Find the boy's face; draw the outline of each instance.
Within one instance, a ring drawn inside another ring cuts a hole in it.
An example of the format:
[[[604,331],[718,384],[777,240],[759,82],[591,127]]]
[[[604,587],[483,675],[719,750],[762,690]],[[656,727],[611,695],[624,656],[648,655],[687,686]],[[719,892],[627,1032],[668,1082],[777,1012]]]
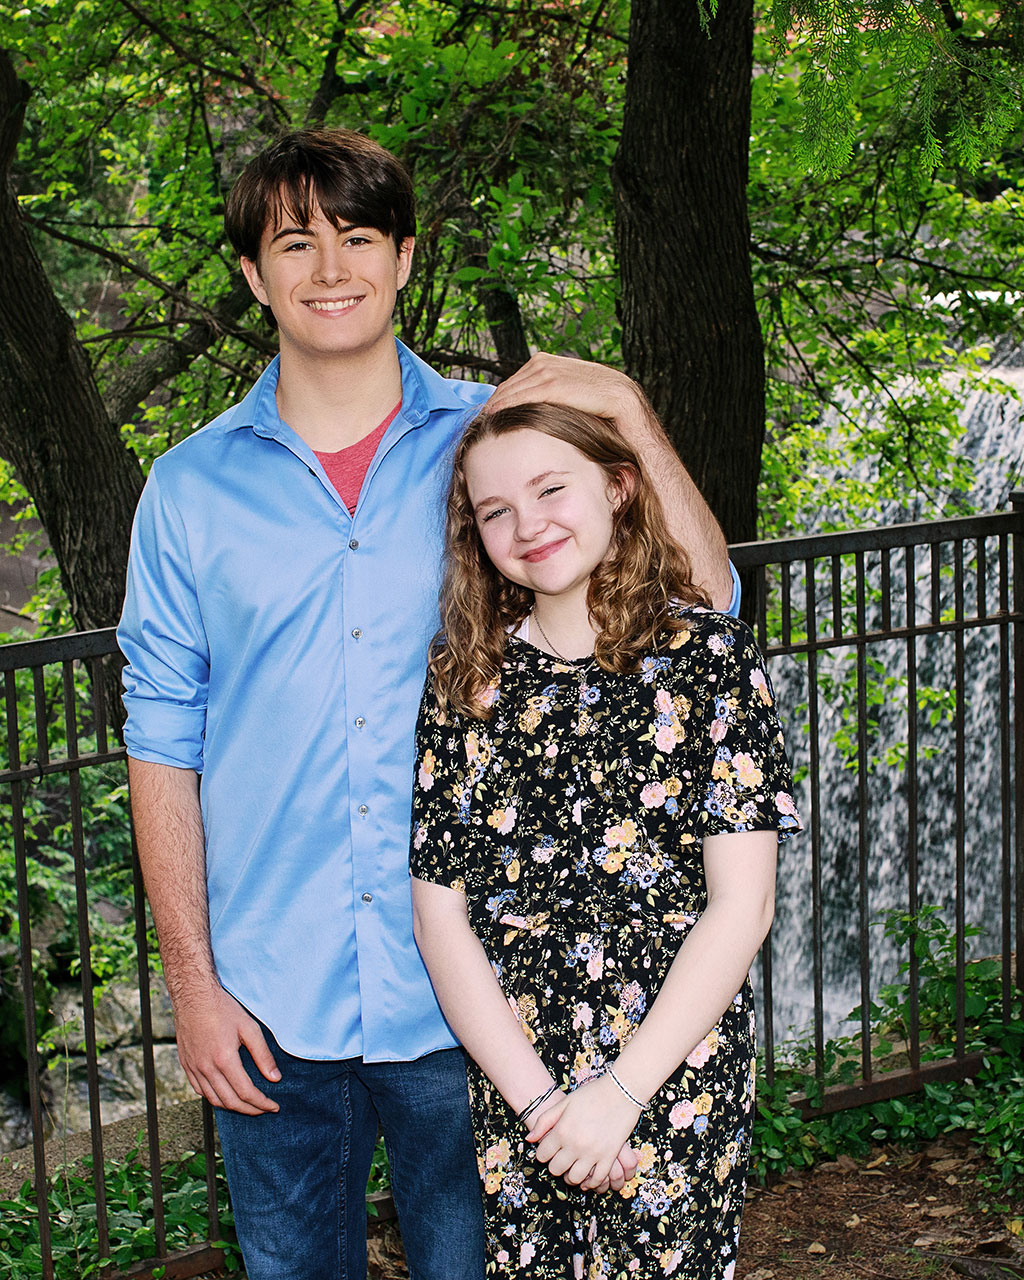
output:
[[[397,252],[392,237],[374,228],[345,225],[336,228],[316,205],[309,226],[302,226],[284,210],[279,221],[264,230],[257,261],[242,257],[242,270],[257,300],[271,308],[277,321],[282,349],[313,356],[361,355],[392,339],[392,319],[397,292],[409,279],[414,241],[409,237]]]

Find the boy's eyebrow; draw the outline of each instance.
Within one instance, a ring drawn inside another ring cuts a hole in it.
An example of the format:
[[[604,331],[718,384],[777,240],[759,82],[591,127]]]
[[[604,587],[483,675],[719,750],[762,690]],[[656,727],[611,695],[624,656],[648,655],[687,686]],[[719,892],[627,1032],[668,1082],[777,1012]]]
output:
[[[270,242],[271,244],[282,237],[294,234],[305,235],[309,235],[314,234],[309,227],[293,226],[282,226],[272,237]],[[343,224],[337,228],[338,234],[346,234],[357,229],[358,224]]]
[[[555,471],[551,470],[540,474],[527,482],[527,487],[536,487],[552,477],[558,477],[570,474],[568,471]],[[489,504],[503,500],[500,496],[494,495],[489,497],[482,499],[475,504],[473,508],[474,512],[480,508]]]

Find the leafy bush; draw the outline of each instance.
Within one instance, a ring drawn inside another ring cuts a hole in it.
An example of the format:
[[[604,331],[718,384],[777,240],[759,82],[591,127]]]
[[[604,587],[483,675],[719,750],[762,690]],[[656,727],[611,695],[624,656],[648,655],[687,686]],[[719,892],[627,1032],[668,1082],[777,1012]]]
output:
[[[986,1158],[986,1167],[979,1176],[984,1190],[983,1207],[1005,1212],[1008,1198],[1024,1187],[1024,1019],[1003,1020],[998,962],[987,960],[967,964],[964,977],[967,1050],[984,1052],[984,1065],[978,1075],[965,1081],[926,1084],[922,1092],[804,1121],[794,1100],[800,1096],[816,1099],[823,1085],[850,1082],[858,1074],[860,1047],[857,1037],[840,1037],[826,1043],[824,1081],[814,1078],[807,1044],[780,1045],[777,1056],[791,1064],[776,1071],[772,1089],[760,1078],[751,1167],[759,1179],[844,1153],[863,1157],[874,1142],[911,1146],[951,1133],[965,1133]],[[956,1002],[955,935],[940,917],[938,908],[929,905],[916,916],[894,913],[883,921],[886,935],[912,947],[919,963],[919,1016],[922,1033],[922,1060],[952,1057]],[[908,1035],[910,988],[905,981],[884,987],[870,1011],[874,1055],[885,1057]],[[860,1019],[860,1010],[855,1008],[849,1019]]]

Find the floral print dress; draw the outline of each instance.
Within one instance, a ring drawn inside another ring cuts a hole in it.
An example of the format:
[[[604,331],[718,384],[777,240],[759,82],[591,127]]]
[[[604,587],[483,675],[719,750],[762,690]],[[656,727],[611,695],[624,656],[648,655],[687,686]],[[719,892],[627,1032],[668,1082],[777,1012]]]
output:
[[[527,1037],[563,1088],[572,1089],[601,1071],[628,1041],[656,996],[679,946],[707,903],[701,839],[719,833],[775,829],[781,838],[800,828],[770,684],[748,627],[728,616],[695,608],[682,611],[686,624],[633,675],[604,673],[592,660],[567,663],[511,636],[490,720],[440,719],[428,683],[418,725],[412,875],[465,892],[470,922]],[[485,1076],[470,1062],[470,1095],[485,1202],[488,1276],[551,1280],[677,1276],[689,1280],[729,1280],[735,1264],[752,1120],[755,1047],[753,998],[747,981],[717,1024],[658,1092],[630,1139],[640,1158],[638,1173],[619,1193],[581,1193],[536,1162],[513,1113]]]

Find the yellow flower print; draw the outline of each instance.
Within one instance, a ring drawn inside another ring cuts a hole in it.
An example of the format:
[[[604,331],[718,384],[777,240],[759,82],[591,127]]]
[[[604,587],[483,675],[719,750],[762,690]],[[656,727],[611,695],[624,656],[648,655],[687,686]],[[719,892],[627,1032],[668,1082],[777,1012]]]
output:
[[[716,759],[713,764],[711,772],[714,779],[727,782],[731,781],[731,770],[727,761],[720,759]]]
[[[716,1160],[714,1171],[715,1180],[721,1185],[731,1173],[732,1165],[727,1156],[723,1155]]]
[[[654,1167],[657,1157],[657,1151],[653,1144],[649,1143],[643,1143],[637,1152],[638,1158],[638,1173],[645,1173],[649,1171]]]
[[[694,1099],[694,1110],[697,1115],[710,1115],[712,1107],[712,1098],[709,1093],[705,1092]]]
[[[502,1180],[500,1171],[496,1170],[491,1170],[486,1175],[484,1181],[484,1189],[487,1194],[495,1194],[500,1188]]]
[[[674,776],[665,780],[663,785],[667,797],[675,797],[682,793],[682,785],[680,779]]]
[[[517,814],[515,806],[509,806],[495,809],[487,818],[487,823],[501,834],[507,834],[511,832],[515,825]]]
[[[521,869],[521,865],[518,859],[513,859],[508,865],[506,869],[506,875],[509,882],[514,883],[519,880]]]

